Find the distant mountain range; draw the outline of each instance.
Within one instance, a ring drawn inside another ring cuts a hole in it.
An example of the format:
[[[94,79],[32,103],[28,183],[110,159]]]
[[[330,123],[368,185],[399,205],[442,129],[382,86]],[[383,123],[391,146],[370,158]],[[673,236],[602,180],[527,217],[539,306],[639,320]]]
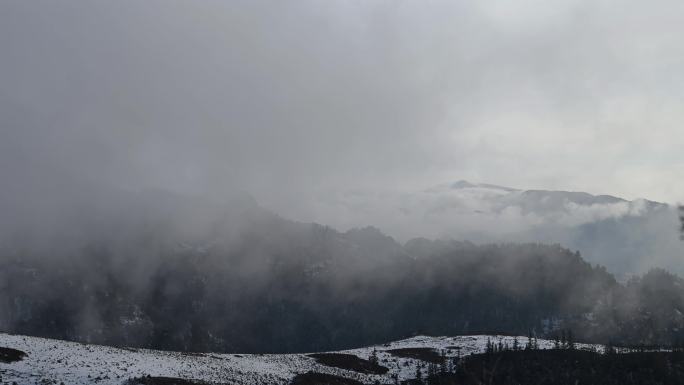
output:
[[[676,208],[667,204],[641,199],[631,201],[608,195],[594,195],[583,192],[525,190],[483,183],[474,183],[462,180],[453,183],[440,185],[422,191],[369,193],[360,192],[332,194],[317,201],[318,220],[339,228],[352,227],[360,225],[373,225],[404,242],[416,237],[467,240],[479,243],[500,242],[538,242],[556,244],[578,251],[590,262],[604,265],[612,272],[622,277],[644,272],[653,267],[660,267],[679,273],[684,273],[683,249],[678,232],[678,220]]]

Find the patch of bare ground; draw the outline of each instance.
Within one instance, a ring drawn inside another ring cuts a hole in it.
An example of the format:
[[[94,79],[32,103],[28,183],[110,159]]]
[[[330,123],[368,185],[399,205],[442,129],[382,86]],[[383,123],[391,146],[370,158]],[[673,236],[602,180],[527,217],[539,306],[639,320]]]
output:
[[[308,373],[299,374],[291,381],[290,385],[364,385],[359,381],[339,376],[328,374],[312,372],[306,372]]]
[[[162,377],[142,376],[144,377],[135,378],[130,380],[126,382],[126,385],[208,385],[209,383],[204,381],[187,379],[176,378],[168,377]]]
[[[427,362],[436,363],[442,363],[443,358],[435,349],[431,348],[402,348],[396,349],[387,350],[387,352],[395,356],[403,358],[408,358],[420,360]]]
[[[16,349],[0,347],[0,362],[6,363],[10,363],[19,361],[28,355],[24,352]]]
[[[310,357],[315,358],[318,363],[323,365],[354,371],[365,374],[383,374],[387,373],[389,369],[378,364],[351,354],[331,353],[318,353],[314,354],[309,354]]]

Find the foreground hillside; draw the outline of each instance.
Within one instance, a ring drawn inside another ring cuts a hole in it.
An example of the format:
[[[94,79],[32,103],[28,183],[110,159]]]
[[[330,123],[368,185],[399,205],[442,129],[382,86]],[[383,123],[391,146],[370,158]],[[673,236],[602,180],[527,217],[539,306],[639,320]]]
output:
[[[35,384],[122,384],[131,379],[140,379],[144,381],[147,376],[185,379],[225,384],[289,384],[296,376],[314,373],[333,375],[369,384],[378,382],[388,384],[415,378],[418,370],[424,378],[428,375],[430,364],[441,363],[452,365],[454,358],[485,352],[488,342],[513,347],[517,339],[521,347],[527,341],[527,337],[493,336],[426,337],[421,336],[381,345],[342,351],[337,354],[236,354],[186,353],[89,345],[50,339],[4,334],[0,335],[0,383]],[[540,339],[537,343],[539,349],[552,349],[555,342]],[[10,349],[22,352],[12,357],[1,353]],[[578,345],[578,348],[600,350],[600,346]],[[377,356],[377,364],[373,364],[373,356]],[[342,369],[334,366],[347,367]]]
[[[484,384],[515,385],[523,384],[578,385],[684,384],[684,353],[680,350],[607,349],[603,346],[495,335],[483,335],[448,337],[432,337],[420,336],[380,345],[335,352],[300,354],[237,354],[191,353],[100,346],[18,335],[0,334],[0,384],[33,385],[65,384],[142,385],[354,385],[373,384],[432,385],[480,385]]]

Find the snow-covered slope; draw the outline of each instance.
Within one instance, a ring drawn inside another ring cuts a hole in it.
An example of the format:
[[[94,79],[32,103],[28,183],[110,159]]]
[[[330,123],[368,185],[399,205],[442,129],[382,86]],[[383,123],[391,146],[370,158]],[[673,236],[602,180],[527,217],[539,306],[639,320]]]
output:
[[[382,383],[391,383],[396,378],[405,379],[414,377],[418,366],[426,366],[424,362],[416,359],[396,357],[387,351],[394,349],[405,348],[432,348],[448,357],[463,356],[484,351],[488,340],[512,346],[516,337],[522,346],[527,337],[486,336],[430,337],[420,336],[387,344],[356,349],[341,352],[368,359],[375,349],[380,364],[390,369],[385,375],[370,375],[318,364],[315,359],[304,354],[270,354],[258,355],[199,353],[187,353],[108,347],[17,335],[0,334],[0,347],[18,349],[28,354],[22,360],[10,363],[0,362],[0,383],[35,384],[121,384],[132,378],[150,375],[198,380],[217,383],[244,384],[287,384],[297,374],[311,371],[336,375],[354,379],[367,383],[374,383],[377,379]],[[537,340],[541,349],[551,348],[554,342],[546,340]],[[580,345],[580,348],[600,349],[600,346]]]

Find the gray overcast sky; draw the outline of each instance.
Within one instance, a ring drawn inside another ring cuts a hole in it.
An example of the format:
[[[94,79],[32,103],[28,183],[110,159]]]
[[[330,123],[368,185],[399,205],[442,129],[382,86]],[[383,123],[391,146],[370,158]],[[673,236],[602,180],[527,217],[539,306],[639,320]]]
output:
[[[674,202],[684,199],[684,137],[682,126],[684,119],[684,1],[521,0],[517,1],[81,1],[4,0],[0,2],[0,178],[49,192],[52,182],[84,178],[131,189],[154,187],[216,196],[233,189],[245,189],[275,208],[289,204],[304,192],[343,189],[420,189],[459,179],[529,188],[577,190]]]

